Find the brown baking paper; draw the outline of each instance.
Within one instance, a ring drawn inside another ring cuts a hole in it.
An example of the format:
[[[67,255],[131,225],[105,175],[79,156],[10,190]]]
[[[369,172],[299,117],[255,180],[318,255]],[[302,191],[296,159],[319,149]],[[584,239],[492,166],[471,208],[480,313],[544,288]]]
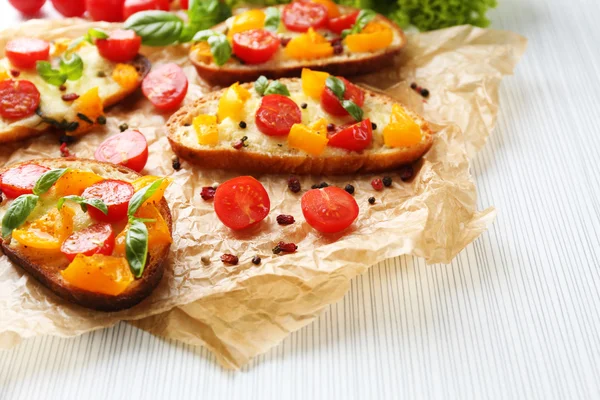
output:
[[[324,307],[342,298],[349,288],[350,280],[371,266],[386,259],[403,255],[414,255],[425,258],[428,263],[449,263],[455,255],[479,236],[494,219],[495,209],[476,211],[476,190],[469,169],[469,156],[482,147],[494,126],[498,109],[498,86],[503,76],[512,72],[526,45],[525,39],[513,33],[478,29],[466,26],[423,34],[409,34],[409,45],[401,58],[404,66],[377,72],[357,80],[383,91],[416,109],[436,125],[438,131],[432,149],[417,166],[417,175],[411,182],[403,183],[397,173],[390,173],[394,187],[376,193],[370,186],[371,175],[339,177],[301,177],[303,190],[321,181],[342,187],[349,183],[355,185],[360,214],[353,227],[341,234],[325,236],[316,232],[305,223],[300,208],[300,195],[287,190],[286,176],[269,175],[257,176],[270,194],[272,210],[268,218],[250,232],[234,233],[223,226],[215,216],[212,203],[203,201],[200,196],[201,187],[221,182],[237,175],[220,171],[203,171],[183,162],[181,171],[173,171],[171,151],[164,128],[168,114],[161,114],[139,95],[108,111],[108,125],[86,136],[69,149],[79,157],[92,159],[94,148],[123,122],[145,134],[150,144],[150,157],[144,173],[173,177],[174,182],[166,193],[174,218],[174,240],[165,275],[160,285],[148,299],[132,309],[114,313],[95,312],[62,301],[2,256],[0,260],[0,347],[9,348],[23,339],[40,335],[73,336],[128,320],[155,334],[210,348],[225,367],[237,368],[277,344],[291,332],[311,322]],[[32,21],[0,34],[0,49],[10,37],[37,36],[47,39],[80,36],[93,26],[111,29],[110,25],[74,20]],[[1,165],[32,158],[60,156],[57,136],[48,135],[2,148],[0,158]],[[186,104],[211,90],[197,78],[187,58],[187,46],[173,46],[168,48],[143,50],[153,63],[175,62],[184,67],[191,82]],[[293,242],[300,246],[296,254],[274,255],[271,250],[279,241]],[[414,80],[432,93],[426,102],[408,87]],[[292,214],[298,222],[285,228],[274,222],[278,214]],[[224,253],[238,254],[241,262],[236,266],[223,265],[218,258]],[[261,266],[250,263],[254,255],[262,257]],[[371,207],[366,199],[376,197],[376,204]],[[210,263],[204,264],[200,257],[208,257]]]

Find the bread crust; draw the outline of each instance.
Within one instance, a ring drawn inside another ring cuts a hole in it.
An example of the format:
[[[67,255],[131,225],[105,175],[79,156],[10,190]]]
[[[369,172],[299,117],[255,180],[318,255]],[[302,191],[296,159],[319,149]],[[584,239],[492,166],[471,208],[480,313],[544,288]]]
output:
[[[150,249],[148,262],[141,278],[136,280],[121,294],[114,296],[87,291],[72,286],[63,280],[59,271],[65,268],[69,264],[65,257],[37,252],[33,254],[24,252],[20,245],[12,245],[0,238],[0,245],[3,251],[12,262],[18,265],[55,294],[68,301],[84,307],[101,311],[116,311],[132,307],[150,295],[162,279],[164,272],[164,266],[169,254],[170,245],[165,245]],[[123,174],[129,179],[142,176],[129,168],[92,160],[70,159],[38,159],[14,164],[0,170],[0,174],[15,166],[32,163],[54,168],[58,168],[81,164],[89,166],[93,165],[105,171]],[[167,225],[172,236],[172,217],[167,201],[163,198],[157,206]],[[44,260],[45,264],[41,265],[40,260]]]
[[[295,65],[284,67],[269,63],[256,65],[226,64],[220,67],[213,63],[209,64],[203,62],[196,57],[193,48],[190,52],[190,58],[200,77],[210,84],[217,86],[228,86],[236,82],[247,82],[254,81],[262,75],[274,80],[285,77],[294,77],[299,76],[303,68],[307,68],[327,72],[334,75],[351,76],[372,72],[374,67],[379,69],[393,65],[396,56],[400,53],[407,43],[406,36],[402,29],[386,17],[379,15],[380,18],[389,24],[400,38],[400,44],[373,53],[353,53],[354,59],[343,58],[336,56],[325,59],[298,61]],[[340,6],[340,10],[344,13],[348,13],[359,10],[357,8]],[[226,30],[226,24],[223,22],[212,29],[223,32]]]
[[[319,175],[343,175],[348,174],[382,172],[396,169],[403,165],[409,164],[421,158],[431,147],[433,143],[433,133],[428,123],[422,118],[416,114],[409,112],[414,119],[419,121],[424,138],[418,145],[409,148],[393,149],[383,153],[363,152],[349,152],[343,155],[320,157],[315,157],[308,155],[293,155],[285,154],[279,155],[263,152],[250,151],[246,149],[237,150],[233,148],[198,149],[187,146],[177,139],[177,131],[180,126],[191,122],[195,112],[209,103],[218,101],[224,90],[213,92],[176,112],[167,123],[168,139],[174,152],[180,157],[197,166],[209,169],[216,169],[246,171],[257,173],[289,173],[306,175],[310,174]],[[376,97],[381,103],[395,102],[392,98],[363,88],[366,96]],[[298,78],[283,78],[281,82],[288,85],[297,82]],[[240,85],[249,90],[253,89],[251,83]]]

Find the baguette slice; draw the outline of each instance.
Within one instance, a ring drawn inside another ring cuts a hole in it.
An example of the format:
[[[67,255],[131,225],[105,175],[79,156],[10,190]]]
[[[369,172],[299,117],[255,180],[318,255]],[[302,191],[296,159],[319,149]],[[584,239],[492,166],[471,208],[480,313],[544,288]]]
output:
[[[53,292],[64,299],[87,308],[103,311],[116,311],[132,307],[150,295],[162,278],[164,271],[164,264],[169,254],[170,245],[155,246],[149,249],[148,261],[141,278],[137,279],[121,294],[114,296],[87,291],[72,286],[62,278],[60,272],[68,266],[69,262],[62,254],[50,254],[42,250],[33,251],[15,241],[4,241],[0,239],[1,248],[11,261],[18,265]],[[51,168],[71,168],[95,172],[99,175],[108,179],[117,179],[130,182],[141,176],[134,171],[124,167],[92,160],[70,159],[38,159],[15,164],[0,170],[0,175],[11,167],[29,163],[33,163]],[[168,204],[163,197],[158,207],[159,211],[167,224],[172,235],[172,219]],[[5,203],[1,207],[5,210]]]
[[[221,86],[228,86],[236,82],[248,82],[255,81],[259,76],[263,75],[271,79],[300,76],[301,70],[305,68],[324,71],[334,75],[353,76],[367,73],[390,66],[394,63],[394,59],[406,45],[407,40],[403,30],[390,20],[379,14],[376,19],[387,23],[394,30],[394,39],[391,45],[384,49],[372,52],[358,53],[351,53],[345,48],[343,54],[321,59],[312,60],[274,59],[264,64],[250,65],[243,64],[233,58],[225,65],[217,66],[214,62],[206,63],[193,47],[190,52],[190,60],[194,65],[200,77],[212,85]],[[212,27],[216,32],[227,33],[227,21]],[[344,6],[339,6],[340,11],[345,14],[357,11],[360,9]],[[281,36],[290,37],[298,33],[281,33]],[[278,6],[281,12],[284,6]]]
[[[397,102],[390,97],[365,89],[364,119],[368,118],[378,126],[373,132],[373,141],[370,147],[361,152],[353,152],[328,146],[320,156],[312,156],[300,150],[288,148],[286,137],[280,138],[266,136],[257,129],[254,120],[255,113],[260,104],[260,98],[255,91],[252,83],[240,85],[249,91],[252,97],[245,104],[244,115],[240,117],[246,124],[246,129],[241,129],[236,121],[227,118],[219,124],[220,142],[214,146],[202,145],[198,143],[192,122],[195,116],[203,114],[216,115],[219,100],[225,89],[213,92],[176,112],[167,123],[168,138],[175,153],[182,158],[203,168],[245,171],[261,173],[281,173],[331,175],[389,171],[418,160],[431,148],[433,141],[433,133],[427,122],[420,116],[408,110],[409,114],[421,128],[422,138],[420,143],[412,147],[390,148],[383,144],[382,130],[389,122],[392,105]],[[302,111],[304,124],[310,124],[321,118],[326,118],[328,122],[340,125],[353,121],[350,117],[338,118],[325,113],[318,102],[303,94],[300,78],[283,78],[278,81],[288,86],[292,99],[298,104],[307,103],[307,108]],[[248,137],[247,146],[237,150],[231,145],[244,136]]]

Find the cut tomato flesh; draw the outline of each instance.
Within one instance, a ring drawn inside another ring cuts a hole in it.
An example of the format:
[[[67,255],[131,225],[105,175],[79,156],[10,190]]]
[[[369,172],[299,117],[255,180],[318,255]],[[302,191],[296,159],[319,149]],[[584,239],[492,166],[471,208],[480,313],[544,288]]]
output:
[[[49,168],[35,164],[25,164],[10,169],[2,174],[0,186],[3,194],[7,197],[13,199],[25,194],[31,194],[38,179],[46,172],[50,170]]]

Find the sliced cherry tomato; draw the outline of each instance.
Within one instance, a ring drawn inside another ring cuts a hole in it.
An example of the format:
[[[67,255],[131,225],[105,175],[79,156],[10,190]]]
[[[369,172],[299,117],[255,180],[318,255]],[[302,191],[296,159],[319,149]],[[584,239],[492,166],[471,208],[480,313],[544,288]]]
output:
[[[321,105],[324,111],[335,116],[346,116],[350,114],[346,111],[339,100],[329,88],[325,88],[321,95]],[[337,77],[344,82],[346,89],[344,96],[344,100],[351,100],[360,107],[362,107],[364,103],[364,93],[361,89],[344,78]]]
[[[125,20],[134,14],[141,11],[152,10],[158,10],[169,11],[170,7],[169,0],[125,0],[123,7],[123,16]]]
[[[46,0],[9,0],[9,3],[16,9],[22,13],[27,15],[31,15],[37,13],[42,7],[45,4]]]
[[[245,229],[262,221],[268,214],[270,210],[270,200],[268,194],[262,184],[254,178],[249,176],[242,176],[230,180],[218,186],[214,199],[214,205],[215,211],[219,219],[228,227],[234,230],[240,230]]]
[[[114,31],[109,34],[109,39],[96,39],[96,45],[101,56],[113,62],[125,63],[134,59],[138,53],[143,39],[132,30],[124,30],[120,29]]]
[[[35,67],[37,61],[48,60],[50,47],[48,42],[40,39],[28,38],[17,38],[8,42],[5,48],[6,55],[12,65],[19,68],[30,69]]]
[[[103,214],[101,211],[93,207],[88,207],[88,213],[94,219],[99,221],[112,223],[121,221],[127,217],[127,214],[129,202],[134,193],[134,189],[132,185],[126,182],[115,180],[104,180],[89,187],[83,192],[82,197],[89,199],[93,198],[103,200],[108,209],[108,215]]]
[[[324,233],[336,233],[342,231],[350,226],[356,219],[359,213],[359,207],[354,197],[341,188],[331,186],[323,189],[314,189],[310,190],[304,194],[301,200],[301,206],[304,217],[308,224],[318,231]]]
[[[317,30],[327,26],[328,17],[328,13],[327,9],[324,5],[311,2],[299,1],[294,2],[285,6],[283,10],[282,17],[283,22],[288,30],[298,32],[305,32],[311,27]]]
[[[35,164],[25,164],[10,169],[3,173],[0,179],[1,183],[0,187],[3,194],[10,198],[15,198],[24,194],[31,194],[35,184],[42,174],[50,170],[49,168]]]
[[[370,119],[366,119],[350,126],[343,126],[329,137],[329,141],[328,144],[333,147],[341,148],[352,151],[361,151],[367,148],[372,143],[372,127]]]
[[[280,44],[280,39],[272,33],[264,29],[255,29],[234,34],[233,39],[233,51],[235,55],[247,64],[258,64],[267,62],[272,58],[279,48]]]
[[[125,0],[86,0],[86,8],[88,13],[93,20],[113,22],[121,22],[124,20],[123,15],[123,7]]]
[[[169,63],[157,67],[148,74],[142,83],[142,90],[144,94],[154,106],[162,110],[171,110],[179,106],[186,96],[188,88],[188,81],[182,69],[177,65],[173,63]]]
[[[180,5],[182,9],[187,10],[189,7],[189,0],[180,0]]]
[[[262,97],[261,105],[256,113],[255,120],[258,129],[263,133],[269,136],[283,136],[288,135],[293,125],[301,122],[302,116],[300,109],[296,103],[288,97],[282,95],[275,94]]]
[[[85,0],[51,0],[54,7],[59,13],[66,17],[80,17],[86,12]]]
[[[148,144],[144,135],[140,132],[136,130],[127,130],[109,138],[99,145],[94,155],[97,160],[125,166],[139,172],[143,169],[146,164],[148,157]]]
[[[88,256],[96,254],[111,255],[115,246],[115,237],[112,226],[107,223],[97,223],[70,235],[61,246],[61,251],[71,262],[75,258],[77,254],[82,254]]]
[[[341,34],[343,30],[352,28],[356,22],[357,18],[359,14],[359,10],[351,13],[342,15],[336,18],[331,18],[328,22],[328,26],[329,30],[333,31],[334,33]]]
[[[8,79],[0,82],[0,116],[9,119],[21,119],[33,115],[40,104],[40,93],[32,82],[24,80],[17,81]]]

